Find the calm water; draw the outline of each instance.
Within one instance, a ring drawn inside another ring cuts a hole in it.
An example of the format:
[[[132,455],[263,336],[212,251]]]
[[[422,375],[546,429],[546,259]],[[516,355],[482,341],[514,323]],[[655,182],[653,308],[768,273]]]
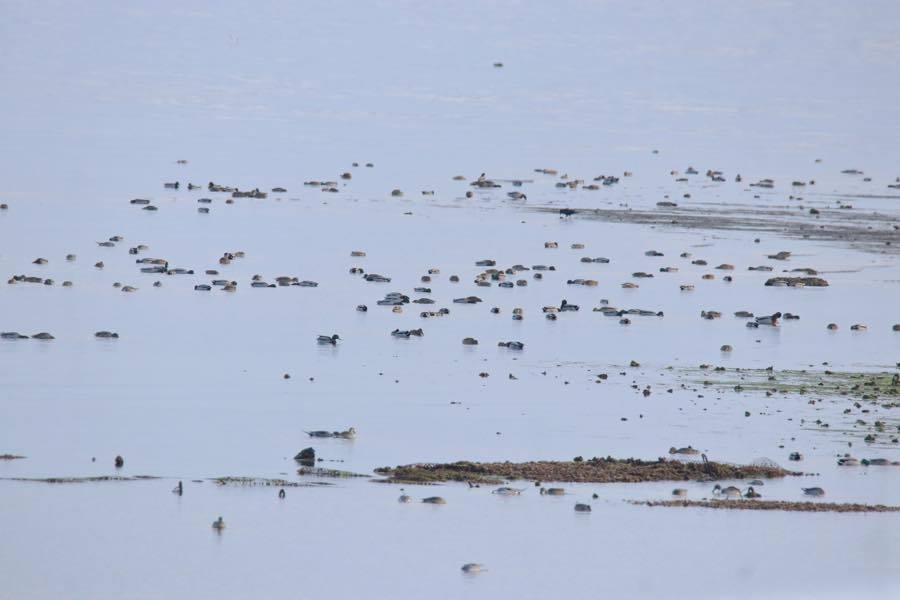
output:
[[[190,481],[225,475],[296,478],[293,454],[311,444],[303,430],[358,428],[359,438],[314,443],[326,466],[368,473],[375,467],[421,461],[567,459],[577,455],[656,458],[673,445],[701,447],[713,460],[745,462],[803,451],[809,478],[768,482],[764,497],[801,500],[800,486],[822,485],[831,501],[899,504],[900,486],[893,468],[838,470],[834,456],[848,451],[846,401],[682,391],[666,395],[682,368],[707,363],[731,366],[886,371],[899,360],[900,263],[894,254],[854,252],[838,244],[735,231],[693,231],[560,218],[525,210],[536,205],[651,207],[668,193],[680,203],[790,205],[790,179],[816,179],[801,203],[821,207],[847,197],[857,212],[900,213],[886,188],[899,173],[893,124],[900,121],[898,8],[892,3],[756,3],[752,8],[610,3],[478,3],[442,7],[413,3],[163,7],[2,3],[0,191],[0,274],[39,274],[57,285],[0,285],[0,330],[51,331],[57,340],[0,343],[0,450],[29,457],[0,464],[0,478],[111,475],[114,455],[125,456],[124,475],[161,475],[160,481],[67,485],[0,480],[0,598],[297,597],[465,597],[609,594],[618,597],[891,597],[900,593],[897,516],[635,508],[623,501],[668,498],[673,484],[567,486],[568,496],[498,498],[487,489],[407,487],[416,498],[440,493],[447,506],[399,505],[399,488],[360,480],[335,481],[332,487],[290,488],[282,502],[271,488],[224,488]],[[142,275],[125,248],[142,243],[176,267],[217,270],[240,284],[235,294],[192,290],[214,277]],[[472,286],[481,259],[558,267],[523,289]],[[287,189],[288,194],[226,205],[222,194],[163,190],[163,180]],[[765,288],[769,274],[745,271],[758,264],[817,268],[832,285],[826,289]],[[636,175],[599,192],[557,190],[535,167],[554,167],[577,178],[632,170]],[[463,199],[469,186],[450,177],[486,172],[497,178],[529,178],[527,203],[506,200],[508,187]],[[409,304],[399,316],[375,304],[386,292],[431,286],[435,306]],[[729,315],[736,310],[801,314],[780,328],[751,330]],[[665,318],[633,317],[630,328],[590,310],[605,299],[617,307],[664,310]],[[307,179],[336,179],[354,161],[375,162],[332,195],[301,185]],[[702,176],[676,188],[670,170],[723,168],[729,183],[710,186]],[[251,289],[253,274],[316,280],[318,288]],[[583,308],[549,323],[539,309],[565,298]],[[723,261],[736,265],[733,284],[699,278]],[[900,459],[896,447],[864,448],[856,436],[853,454]],[[745,182],[771,175],[781,184],[755,199]],[[347,272],[353,265],[394,278],[389,284],[368,283]],[[657,273],[633,291],[619,287],[637,270]],[[394,340],[391,329],[424,327],[422,339]],[[459,565],[475,561],[489,570],[475,577],[461,576]],[[834,432],[800,427],[800,419],[830,421]],[[149,197],[161,210],[149,214],[127,202]],[[238,249],[248,256],[220,268],[217,257]],[[338,347],[318,346],[315,335],[338,332]],[[525,341],[523,353],[496,347],[501,339]],[[422,320],[417,313],[447,306],[450,316]],[[598,288],[565,285],[575,276],[598,279]],[[214,197],[210,215],[197,214],[197,197]],[[692,499],[707,496],[708,484],[687,484]],[[485,299],[479,306],[451,304],[470,293]],[[219,536],[208,525],[221,513],[229,527]],[[571,510],[598,493],[590,516]],[[795,253],[786,264],[765,259],[781,249]],[[710,262],[705,268],[678,257],[684,250]],[[862,168],[873,181],[839,174],[845,168]],[[115,249],[96,246],[113,234],[126,238]],[[119,332],[120,340],[93,339],[101,328]],[[580,264],[586,255],[610,257],[610,264]],[[723,311],[721,320],[700,320],[704,308]],[[177,480],[186,481],[183,498],[168,493]],[[430,284],[419,280],[432,266],[442,269]],[[134,295],[118,292],[112,282],[136,286]],[[511,321],[513,307],[525,308],[524,321]],[[631,384],[655,389],[646,399]]]

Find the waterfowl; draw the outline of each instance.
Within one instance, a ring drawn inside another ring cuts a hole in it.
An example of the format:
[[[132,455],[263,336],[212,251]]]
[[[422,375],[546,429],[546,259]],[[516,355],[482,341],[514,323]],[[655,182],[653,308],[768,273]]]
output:
[[[763,496],[761,494],[755,491],[754,487],[750,486],[747,491],[744,495],[744,497],[751,499],[755,499],[760,498]]]
[[[725,496],[727,498],[742,498],[742,493],[740,489],[734,486],[730,486],[723,488],[718,484],[716,484],[713,489],[712,493],[715,495]]]
[[[118,339],[119,335],[113,332],[102,330],[104,331],[99,331],[95,333],[95,338],[113,338]]]
[[[124,466],[124,459],[121,455],[117,455],[114,460],[114,464],[116,468],[120,468]]]
[[[174,493],[180,496],[183,495],[183,484],[180,480],[178,483],[172,491],[172,493]]]
[[[330,336],[326,335],[319,335],[317,338],[317,342],[320,344],[326,344],[335,345],[340,338],[338,334],[334,334]]]
[[[780,311],[768,316],[756,317],[755,322],[759,325],[763,325],[778,326],[782,315]]]
[[[735,317],[742,318],[754,318],[754,314],[752,312],[746,311],[736,311],[734,314]]]
[[[494,494],[506,496],[514,496],[521,495],[523,489],[520,489],[508,487],[501,487],[491,492]]]
[[[559,309],[560,312],[571,312],[578,311],[580,307],[577,305],[569,304],[567,300],[563,299],[561,302]]]
[[[591,512],[592,510],[591,506],[587,504],[581,503],[576,503],[573,509],[577,512]]]
[[[28,339],[29,336],[21,334],[17,332],[2,332],[0,335],[0,339],[14,340],[23,339]]]
[[[343,431],[334,433],[334,437],[345,439],[354,439],[356,436],[357,431],[356,431],[355,427],[349,427],[348,429]]]
[[[167,189],[179,189],[180,185],[181,184],[178,181],[174,182],[168,182],[164,183],[164,188]]]
[[[51,340],[55,339],[54,336],[49,333],[45,332],[41,332],[31,336],[32,339],[45,340]]]
[[[474,338],[470,337],[467,337],[462,340],[462,344],[464,345],[468,345],[472,346],[474,345],[478,345],[478,340]]]
[[[720,347],[720,351],[724,353],[727,353],[732,352],[733,348],[731,345],[725,344]]]
[[[824,489],[820,487],[813,487],[809,488],[801,488],[805,495],[819,497],[826,495]]]
[[[509,341],[507,342],[499,342],[498,345],[500,347],[505,347],[512,350],[524,350],[524,343],[517,341]]]
[[[479,573],[484,570],[483,565],[476,563],[467,563],[462,566],[461,569],[464,573],[468,573],[472,574]],[[502,67],[502,63],[495,63],[494,67]]]
[[[441,505],[448,504],[444,498],[437,496],[433,496],[422,499],[422,503],[424,503]]]
[[[281,488],[278,493],[278,498],[281,499],[285,499],[286,497],[286,493],[284,489],[282,488]]]
[[[540,495],[547,495],[560,496],[565,494],[565,490],[562,488],[546,488],[540,487]]]
[[[222,517],[220,515],[217,520],[215,520],[212,524],[212,528],[218,531],[220,531],[224,529],[226,525]]]
[[[850,327],[851,331],[867,331],[867,326],[863,324],[855,324]]]
[[[678,497],[686,497],[688,493],[688,490],[683,488],[676,488],[672,491],[672,495]]]
[[[404,490],[404,489],[401,488],[402,495],[397,499],[399,503],[410,503],[413,501],[412,500],[411,496],[407,495]]]
[[[669,454],[690,455],[698,455],[699,451],[690,446],[680,448],[670,447]]]
[[[44,258],[37,258],[31,263],[33,264],[40,265],[44,265],[48,263],[48,260]]]

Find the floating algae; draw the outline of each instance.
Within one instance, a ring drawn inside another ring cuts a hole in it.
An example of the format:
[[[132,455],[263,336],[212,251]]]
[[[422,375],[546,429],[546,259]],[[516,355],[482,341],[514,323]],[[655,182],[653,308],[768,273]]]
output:
[[[296,482],[279,479],[273,479],[253,477],[229,476],[210,479],[215,483],[222,486],[238,486],[247,487],[254,486],[277,487],[308,487],[330,485],[329,483],[321,482]]]

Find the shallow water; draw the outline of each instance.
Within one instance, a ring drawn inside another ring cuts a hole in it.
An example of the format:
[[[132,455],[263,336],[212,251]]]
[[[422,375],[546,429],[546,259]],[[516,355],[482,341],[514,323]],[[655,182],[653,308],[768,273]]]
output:
[[[899,360],[900,263],[895,254],[849,250],[847,245],[748,231],[705,231],[608,223],[533,212],[535,206],[650,207],[667,195],[685,205],[825,206],[847,197],[857,212],[900,213],[887,185],[898,173],[890,123],[897,121],[895,5],[761,3],[748,10],[681,3],[677,14],[619,4],[567,4],[541,8],[508,3],[446,7],[390,2],[375,6],[239,7],[48,9],[10,2],[1,45],[11,59],[0,65],[4,130],[0,224],[0,273],[51,276],[57,285],[0,285],[0,330],[54,333],[55,341],[0,342],[0,452],[24,454],[27,460],[0,461],[0,478],[112,475],[114,455],[125,456],[124,475],[160,475],[161,480],[62,485],[2,480],[0,597],[302,597],[543,596],[603,592],[623,597],[888,597],[898,593],[898,520],[894,514],[817,514],[648,508],[623,501],[668,498],[674,484],[566,485],[569,496],[503,498],[457,485],[405,488],[416,498],[440,493],[447,506],[398,505],[398,487],[342,478],[329,487],[289,488],[283,502],[272,488],[221,488],[206,479],[226,475],[296,478],[293,454],[312,444],[328,466],[368,474],[375,467],[422,461],[568,459],[578,455],[654,458],[689,443],[715,460],[747,463],[764,457],[815,475],[765,483],[763,497],[802,501],[801,487],[821,485],[831,501],[898,504],[897,467],[838,469],[838,453],[900,459],[896,444],[864,445],[864,430],[844,436],[859,414],[841,414],[853,401],[703,390],[697,365],[886,372]],[[178,268],[215,269],[239,283],[236,293],[193,291],[211,275],[142,275],[127,248],[140,242]],[[481,259],[557,267],[523,288],[474,287]],[[162,190],[163,180],[288,189],[289,193],[225,205],[223,194]],[[562,192],[533,168],[547,166],[587,179],[601,173],[636,172],[608,190]],[[486,171],[495,178],[528,178],[526,203],[507,200],[508,185],[466,201],[467,184],[449,178]],[[827,289],[764,288],[765,279],[796,267],[816,267],[831,284]],[[385,293],[431,286],[435,306],[408,304],[399,315],[375,304]],[[747,329],[736,310],[801,314],[778,328]],[[674,184],[669,170],[723,168],[729,182]],[[630,327],[593,311],[605,299],[619,308],[663,310],[663,318],[632,316]],[[316,280],[318,288],[250,289],[255,274]],[[307,179],[334,179],[346,169],[354,175],[335,195],[301,185]],[[358,428],[357,440],[309,440],[304,430]],[[539,310],[564,298],[582,308],[548,322]],[[348,272],[353,265],[394,278],[390,284],[368,283]],[[789,200],[791,179],[816,179],[799,200]],[[774,190],[751,190],[746,183],[769,175],[780,182]],[[422,339],[396,340],[390,330],[423,327]],[[127,203],[133,197],[151,198],[161,210],[151,214]],[[476,577],[460,575],[460,565],[475,561],[489,569]],[[687,483],[691,499],[709,496],[711,484]],[[315,335],[338,332],[338,347],[316,345]],[[219,267],[218,256],[238,249],[248,256]],[[473,294],[485,300],[479,305],[454,305],[451,299]],[[565,285],[575,277],[598,279],[597,288]],[[451,315],[421,320],[418,312],[441,307]],[[590,516],[571,510],[597,493]],[[116,233],[126,239],[113,249],[95,245]],[[522,353],[496,347],[502,340],[522,340]],[[710,262],[705,268],[678,257],[685,250]],[[199,197],[213,197],[209,215],[196,213]],[[221,513],[229,526],[219,535],[208,526]],[[712,267],[734,263],[732,284]],[[607,256],[611,264],[582,264],[581,256]],[[101,328],[119,332],[119,340],[93,339]],[[785,263],[765,259],[781,249],[794,252]],[[431,266],[442,269],[429,284],[418,280]],[[703,309],[721,310],[723,319],[700,320]],[[886,409],[862,417],[898,422]],[[183,498],[168,493],[178,480],[186,481]],[[862,168],[872,182],[839,171]],[[524,321],[511,321],[513,307],[525,308]],[[775,273],[747,272],[768,263]],[[125,295],[112,282],[138,287]]]

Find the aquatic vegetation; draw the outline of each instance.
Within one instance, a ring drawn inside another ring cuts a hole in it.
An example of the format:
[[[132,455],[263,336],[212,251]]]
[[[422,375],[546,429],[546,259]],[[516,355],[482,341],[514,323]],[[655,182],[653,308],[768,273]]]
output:
[[[416,464],[376,469],[376,473],[385,477],[385,481],[395,483],[434,483],[452,481],[497,484],[507,480],[520,480],[607,483],[692,480],[701,481],[753,478],[763,477],[767,478],[802,475],[772,464],[736,465],[714,462],[691,462],[662,459],[650,461],[631,458],[627,459],[603,458],[595,457],[587,460],[484,463],[464,461],[444,464]]]

